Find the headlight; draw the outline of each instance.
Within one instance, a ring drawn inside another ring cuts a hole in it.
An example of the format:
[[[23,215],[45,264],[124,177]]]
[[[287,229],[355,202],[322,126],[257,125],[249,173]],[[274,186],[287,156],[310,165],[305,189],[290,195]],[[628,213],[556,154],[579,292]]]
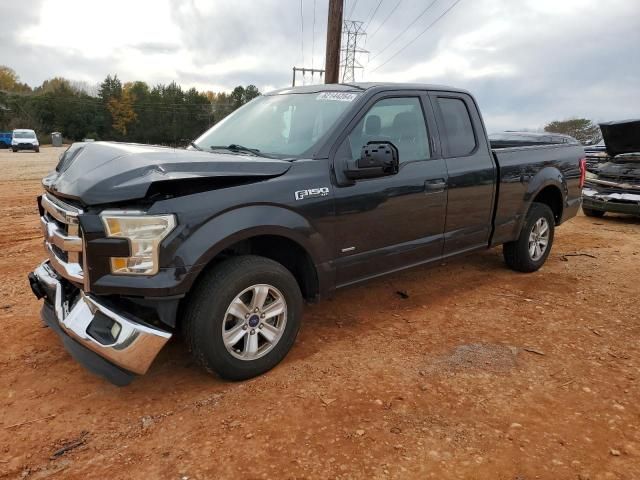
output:
[[[131,253],[131,257],[111,257],[111,271],[115,274],[144,275],[155,275],[158,271],[158,253],[160,243],[174,228],[176,224],[174,215],[130,215],[123,213],[104,212],[101,216],[108,237],[125,238],[129,240]]]

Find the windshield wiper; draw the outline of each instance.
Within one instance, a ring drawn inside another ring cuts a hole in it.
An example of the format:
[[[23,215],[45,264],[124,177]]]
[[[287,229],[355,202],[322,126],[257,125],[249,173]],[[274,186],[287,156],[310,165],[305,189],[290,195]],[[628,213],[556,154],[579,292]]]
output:
[[[188,144],[192,147],[199,151],[205,151],[193,141],[192,141]]]
[[[214,145],[209,148],[212,150],[219,150],[217,149],[228,150],[234,152],[241,152],[250,153],[256,156],[266,157],[266,155],[260,153],[260,150],[258,149],[246,147],[238,144],[229,144],[231,145],[224,146]]]

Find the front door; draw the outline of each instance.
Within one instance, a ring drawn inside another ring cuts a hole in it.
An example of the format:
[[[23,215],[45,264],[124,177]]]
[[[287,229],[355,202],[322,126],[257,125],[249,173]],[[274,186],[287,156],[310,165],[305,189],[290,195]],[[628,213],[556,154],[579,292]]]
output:
[[[431,132],[435,132],[434,121],[427,96],[420,92],[408,93],[402,96],[380,95],[373,98],[363,110],[351,123],[335,155],[334,168],[339,169],[355,164],[364,145],[371,141],[390,141],[398,148],[400,165],[398,174],[379,178],[357,180],[346,185],[335,187],[336,220],[335,224],[337,285],[341,286],[415,264],[438,258],[442,255],[443,237],[446,209],[446,167]]]

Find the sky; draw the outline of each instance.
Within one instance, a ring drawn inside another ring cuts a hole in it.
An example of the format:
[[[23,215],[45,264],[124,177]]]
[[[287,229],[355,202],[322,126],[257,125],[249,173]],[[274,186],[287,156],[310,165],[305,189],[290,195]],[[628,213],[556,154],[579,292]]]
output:
[[[538,129],[550,121],[584,116],[597,122],[640,117],[640,1],[636,0],[400,0],[345,0],[345,18],[362,22],[367,35],[363,37],[358,61],[364,68],[356,72],[356,80],[432,83],[469,89],[477,99],[489,130]],[[151,84],[175,81],[185,87],[216,91],[230,90],[237,85],[255,84],[262,92],[291,85],[292,66],[323,68],[324,62],[328,0],[109,0],[0,0],[0,63],[13,68],[23,81],[35,87],[54,75],[95,84],[114,72],[124,81],[143,80]],[[320,83],[308,75],[304,83]]]

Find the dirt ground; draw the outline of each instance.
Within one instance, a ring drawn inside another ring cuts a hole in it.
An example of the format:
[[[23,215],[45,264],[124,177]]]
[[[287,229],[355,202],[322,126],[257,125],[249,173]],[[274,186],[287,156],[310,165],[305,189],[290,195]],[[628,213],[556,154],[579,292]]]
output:
[[[340,292],[333,300],[307,307],[299,341],[284,362],[265,376],[241,383],[231,383],[209,376],[192,364],[179,340],[171,343],[156,360],[149,373],[121,389],[87,373],[64,350],[57,336],[39,322],[39,303],[30,292],[25,275],[43,259],[35,201],[41,178],[54,164],[60,149],[43,148],[41,154],[0,152],[3,174],[0,183],[2,270],[0,309],[2,328],[0,358],[0,478],[111,479],[299,478],[570,479],[640,479],[640,220],[611,216],[596,220],[580,216],[558,229],[553,252],[541,272],[520,275],[505,268],[499,249],[479,253],[431,269],[419,268]]]

